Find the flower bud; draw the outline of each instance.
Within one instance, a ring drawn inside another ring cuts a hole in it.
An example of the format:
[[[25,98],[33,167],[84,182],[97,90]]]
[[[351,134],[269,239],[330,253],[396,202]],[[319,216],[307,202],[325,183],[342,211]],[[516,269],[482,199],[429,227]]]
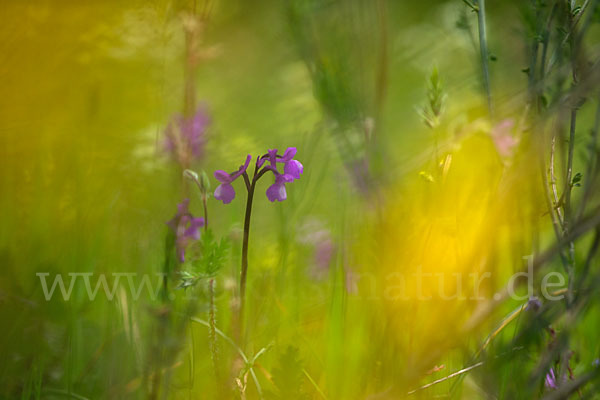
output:
[[[202,170],[200,176],[200,182],[201,188],[205,191],[209,191],[211,187],[210,180],[208,176],[205,171]]]
[[[198,174],[191,170],[187,169],[183,171],[183,176],[189,179],[194,181],[198,181]]]

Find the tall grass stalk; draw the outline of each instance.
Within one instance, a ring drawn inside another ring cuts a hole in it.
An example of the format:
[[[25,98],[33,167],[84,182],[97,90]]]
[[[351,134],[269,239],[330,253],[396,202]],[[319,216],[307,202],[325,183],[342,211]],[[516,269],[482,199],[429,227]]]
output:
[[[486,21],[486,17],[485,0],[477,0],[477,8],[478,24],[479,38],[481,62],[483,80],[483,84],[486,96],[488,109],[491,118],[493,115],[493,110],[491,90],[489,68],[489,55],[487,42]]]

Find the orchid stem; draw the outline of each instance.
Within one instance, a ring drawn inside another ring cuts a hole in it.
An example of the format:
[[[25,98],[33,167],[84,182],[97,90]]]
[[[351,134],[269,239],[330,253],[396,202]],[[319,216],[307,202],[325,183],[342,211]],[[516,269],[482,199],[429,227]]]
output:
[[[246,286],[248,263],[248,249],[251,215],[254,192],[257,181],[267,172],[272,169],[266,167],[261,169],[257,161],[254,171],[253,176],[251,181],[246,171],[242,175],[244,179],[248,193],[245,213],[242,250],[242,254],[240,278],[240,298],[238,318],[237,335],[236,339],[241,339],[243,335],[245,299]],[[260,156],[257,160],[260,160]]]
[[[244,222],[243,234],[242,253],[240,280],[240,298],[238,320],[238,330],[237,334],[240,340],[243,336],[245,298],[248,262],[248,250],[250,227],[251,215],[254,192],[257,175],[256,167],[255,169],[253,178],[250,184],[248,184],[249,180],[247,173],[244,171],[244,179],[246,182],[248,191]]]

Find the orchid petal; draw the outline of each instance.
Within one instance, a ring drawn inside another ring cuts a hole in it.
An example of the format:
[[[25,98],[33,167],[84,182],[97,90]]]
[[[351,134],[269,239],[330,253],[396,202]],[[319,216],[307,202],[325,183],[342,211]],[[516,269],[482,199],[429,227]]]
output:
[[[277,156],[277,149],[269,149],[268,152],[268,158],[270,163],[272,167],[276,168]]]
[[[224,183],[220,185],[215,189],[214,196],[217,200],[221,200],[225,204],[227,204],[231,202],[235,197],[235,191],[233,187],[228,183]]]
[[[281,162],[286,163],[292,160],[295,155],[297,152],[297,151],[296,147],[288,147],[278,161]]]
[[[233,180],[231,176],[226,172],[222,170],[218,170],[214,172],[214,175],[217,180],[222,183],[231,183]]]
[[[185,237],[195,240],[199,240],[200,238],[200,228],[205,225],[204,224],[204,218],[199,217],[201,218],[191,218],[189,225],[184,234]]]
[[[293,177],[293,179],[300,179],[300,174],[304,173],[303,172],[303,166],[299,161],[295,160],[289,160],[291,161],[285,163],[284,168],[284,172],[289,175]]]
[[[287,195],[284,183],[278,184],[280,183],[275,183],[269,187],[266,192],[266,195],[269,200],[269,201],[273,202],[276,200],[281,202],[282,201],[286,200],[287,196]]]
[[[252,156],[249,154],[248,154],[244,165],[240,166],[240,167],[236,173],[231,174],[231,181],[235,180],[236,179],[246,171],[250,163]]]

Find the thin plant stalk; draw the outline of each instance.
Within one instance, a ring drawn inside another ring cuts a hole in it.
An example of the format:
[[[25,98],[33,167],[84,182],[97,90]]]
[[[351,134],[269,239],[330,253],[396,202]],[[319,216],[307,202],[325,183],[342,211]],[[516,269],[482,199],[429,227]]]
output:
[[[477,3],[478,26],[481,62],[482,66],[483,84],[486,95],[488,108],[491,117],[493,112],[491,92],[489,70],[489,55],[487,45],[486,23],[485,16],[486,18],[485,5],[485,0],[478,0]]]
[[[215,279],[214,277],[208,280],[209,311],[209,322],[210,326],[209,331],[209,344],[214,371],[217,382],[217,384],[220,384],[220,377],[218,365],[218,347],[216,329],[216,316],[215,293]],[[206,234],[208,227],[207,194],[205,188],[201,186],[203,208],[205,223],[204,228]]]
[[[243,327],[244,323],[245,297],[248,266],[248,255],[250,228],[251,216],[253,200],[256,183],[269,169],[263,169],[259,172],[258,163],[254,170],[252,180],[251,180],[246,172],[243,173],[243,177],[247,188],[247,198],[244,221],[241,263],[239,293],[240,298],[239,301],[238,322],[236,335],[236,339],[242,339],[244,331]],[[258,156],[257,161],[261,159]]]
[[[578,105],[573,103],[571,106],[568,148],[567,161],[564,195],[564,233],[566,237],[570,233],[569,228],[574,222],[572,212],[571,195],[573,184],[573,164]],[[578,48],[580,43],[575,37],[575,29],[581,15],[580,13],[575,19],[571,19],[570,39],[573,86],[577,85],[578,78],[576,69]],[[573,292],[575,261],[575,248],[574,241],[569,241],[568,246],[569,261],[568,268],[568,282],[567,305],[570,306],[573,301]]]
[[[550,38],[552,23],[554,17],[556,12],[557,6],[556,1],[553,6],[549,16],[544,30],[542,36],[542,52],[540,64],[539,69],[539,73],[541,86],[543,89],[543,81],[545,76],[546,70],[546,64],[548,48]]]
[[[215,293],[215,289],[216,279],[213,277],[208,280],[208,285],[209,308],[208,312],[209,330],[209,347],[217,384],[218,386],[220,383],[220,375],[218,367],[218,346],[216,330],[216,316]],[[208,230],[208,215],[207,198],[208,200],[207,188],[203,182],[205,180],[200,181],[196,176],[191,175],[193,179],[200,191],[204,218],[204,228],[205,234]]]
[[[195,363],[194,355],[195,353],[195,345],[193,328],[192,324],[189,325],[190,337],[190,352],[189,363],[190,361],[189,370],[189,379],[190,383],[189,392],[189,397],[192,398],[192,393],[194,385],[194,381],[195,371],[194,367]]]
[[[542,185],[544,190],[546,205],[552,221],[553,229],[555,233],[556,239],[560,242],[563,238],[562,232],[564,232],[563,223],[560,218],[560,213],[558,207],[559,201],[554,202],[550,191],[550,187],[555,184],[555,179],[553,171],[554,169],[552,165],[548,168],[548,173],[549,171],[553,182],[549,182],[544,157],[540,157],[540,170],[542,178]],[[560,246],[557,251],[565,268],[568,269],[568,261]],[[550,159],[551,165],[554,161],[554,140],[551,148]]]
[[[557,185],[557,181],[555,173],[555,149],[556,137],[553,135],[551,143],[550,164],[549,168],[550,176],[550,182],[554,199],[554,209],[556,210],[557,216],[558,221],[562,229],[564,229],[564,217],[562,214],[560,207],[560,202],[558,194]]]
[[[572,184],[572,175],[574,152],[575,133],[576,123],[577,109],[573,108],[571,111],[571,117],[569,137],[568,155],[566,175],[564,202],[564,229],[565,237],[569,232],[570,226],[572,222],[571,200]],[[568,244],[569,263],[568,264],[568,288],[567,299],[569,304],[572,303],[573,297],[573,291],[575,260],[575,249],[574,242],[570,241]]]
[[[204,224],[204,228],[205,232],[207,231],[208,227],[208,221],[207,202],[207,198],[205,193],[204,192],[202,196],[203,210],[205,223]]]
[[[236,343],[233,339],[230,338],[217,328],[216,333],[220,336],[237,351],[239,355],[248,367],[253,380],[260,398],[262,399],[262,389],[260,384],[254,371],[254,363],[257,357],[262,353],[260,352],[255,355],[251,361],[240,347]],[[206,321],[202,320],[198,318],[192,317],[191,320],[207,327],[210,327],[210,324]]]
[[[253,181],[248,192],[245,214],[244,221],[241,265],[240,284],[240,316],[243,316],[247,275],[248,263],[248,252],[250,228],[251,215],[253,200],[255,185]]]
[[[215,294],[215,279],[213,278],[208,281],[209,309],[209,344],[214,371],[216,379],[218,385],[220,382],[220,375],[218,365],[218,353],[216,327],[216,317]]]
[[[593,192],[593,181],[599,170],[598,159],[598,152],[597,148],[598,144],[598,136],[600,129],[600,96],[598,96],[598,102],[596,111],[595,120],[591,135],[592,137],[589,147],[589,159],[588,164],[584,178],[584,191],[576,219],[580,219],[584,212],[589,198]]]

